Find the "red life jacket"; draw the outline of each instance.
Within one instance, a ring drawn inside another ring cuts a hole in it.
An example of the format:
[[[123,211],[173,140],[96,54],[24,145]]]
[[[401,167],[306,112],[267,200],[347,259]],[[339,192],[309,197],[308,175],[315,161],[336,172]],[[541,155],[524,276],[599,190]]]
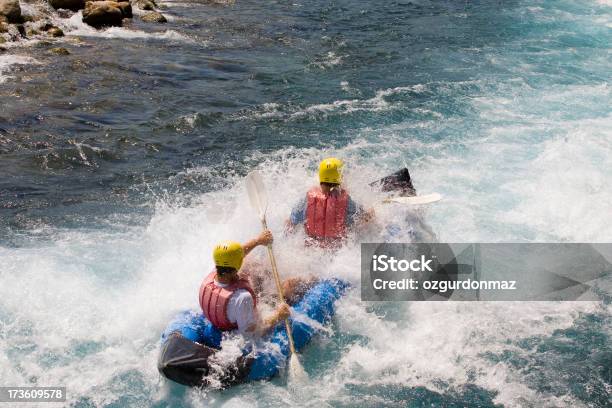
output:
[[[338,240],[346,237],[346,218],[349,196],[347,192],[343,189],[336,189],[326,195],[319,186],[314,186],[307,194],[307,200],[305,229],[308,236],[318,240]]]
[[[247,279],[241,279],[225,287],[219,286],[213,282],[217,274],[214,269],[204,280],[200,287],[199,296],[199,302],[205,316],[217,329],[224,331],[234,330],[238,328],[237,324],[230,322],[227,316],[227,308],[230,298],[237,290],[242,289],[249,291],[253,299],[254,307],[256,304],[256,296]]]

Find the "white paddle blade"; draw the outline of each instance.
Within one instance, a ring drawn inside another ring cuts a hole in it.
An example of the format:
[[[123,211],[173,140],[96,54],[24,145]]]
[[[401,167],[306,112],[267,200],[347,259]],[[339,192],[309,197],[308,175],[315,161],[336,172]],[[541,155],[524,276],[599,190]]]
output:
[[[389,203],[389,202],[405,204],[410,205],[420,205],[433,203],[441,200],[442,196],[438,193],[427,194],[427,195],[407,197],[395,197],[384,200],[384,202]]]
[[[291,389],[294,392],[298,391],[305,386],[308,380],[308,375],[303,367],[296,354],[292,353],[289,359],[289,373],[288,384]]]
[[[258,214],[260,219],[264,219],[267,208],[267,195],[264,183],[262,178],[259,172],[255,170],[249,173],[246,177],[246,185],[247,191],[251,205]]]

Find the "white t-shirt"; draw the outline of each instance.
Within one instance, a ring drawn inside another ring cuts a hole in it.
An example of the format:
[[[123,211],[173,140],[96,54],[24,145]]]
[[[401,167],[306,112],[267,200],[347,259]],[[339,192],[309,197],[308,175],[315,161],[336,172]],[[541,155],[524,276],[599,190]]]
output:
[[[230,322],[236,324],[238,327],[238,331],[242,334],[248,334],[247,330],[251,325],[255,325],[257,322],[257,318],[253,298],[249,291],[245,289],[239,289],[233,293],[228,302],[227,309],[227,317]],[[220,287],[226,287],[230,285],[220,283],[214,279],[214,284]]]

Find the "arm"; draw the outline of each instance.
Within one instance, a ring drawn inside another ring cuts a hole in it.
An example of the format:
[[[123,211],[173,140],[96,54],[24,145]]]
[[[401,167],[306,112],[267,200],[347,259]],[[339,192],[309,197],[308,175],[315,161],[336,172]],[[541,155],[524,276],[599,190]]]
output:
[[[356,226],[358,227],[371,221],[375,217],[375,213],[373,208],[367,209],[367,210],[358,204],[354,202],[351,198],[349,198],[347,210],[347,225],[352,226]]]
[[[236,322],[239,331],[244,334],[263,336],[271,330],[281,321],[289,317],[290,313],[289,307],[286,303],[282,303],[271,315],[261,321],[257,311],[254,306],[253,300],[250,294],[243,294],[238,301]]]
[[[374,208],[370,208],[366,210],[364,209],[363,209],[358,216],[358,221],[357,219],[358,224],[365,224],[371,222],[375,217],[375,213]]]
[[[256,237],[243,244],[243,249],[245,258],[255,247],[261,245],[267,245],[273,242],[273,237],[271,231],[265,230]]]
[[[285,303],[281,303],[278,307],[273,314],[268,317],[264,319],[258,330],[261,336],[262,335],[267,333],[271,330],[281,321],[287,319],[290,315],[290,307]]]
[[[303,198],[294,206],[291,212],[290,218],[286,222],[286,232],[293,232],[296,226],[305,222],[306,216],[306,198]]]

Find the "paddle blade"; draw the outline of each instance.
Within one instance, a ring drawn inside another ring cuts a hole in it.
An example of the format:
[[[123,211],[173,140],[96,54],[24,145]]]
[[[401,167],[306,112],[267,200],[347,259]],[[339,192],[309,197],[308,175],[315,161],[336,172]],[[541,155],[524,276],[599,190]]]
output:
[[[264,183],[262,178],[259,172],[255,170],[249,173],[246,178],[246,184],[247,192],[251,205],[256,212],[262,220],[264,219],[267,207],[267,195]]]
[[[295,353],[290,354],[289,367],[289,374],[288,383],[289,387],[295,391],[300,388],[304,386],[308,380],[308,375],[304,369],[298,357]]]
[[[390,202],[403,204],[414,205],[420,205],[433,203],[441,200],[442,196],[438,193],[433,193],[426,195],[419,196],[401,197],[394,197],[384,200],[384,202],[388,203]]]

